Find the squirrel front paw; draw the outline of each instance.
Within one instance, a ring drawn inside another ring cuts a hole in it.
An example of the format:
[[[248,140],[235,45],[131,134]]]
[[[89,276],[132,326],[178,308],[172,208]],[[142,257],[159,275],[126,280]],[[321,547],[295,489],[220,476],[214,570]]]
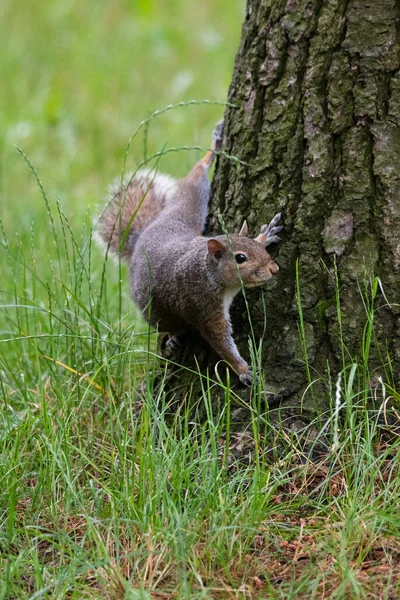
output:
[[[267,246],[273,243],[277,243],[282,240],[275,234],[280,232],[283,228],[283,226],[277,226],[277,224],[281,218],[281,213],[277,213],[273,218],[269,224],[265,224],[261,226],[260,235],[255,239],[260,242]]]
[[[254,384],[254,379],[252,371],[250,369],[245,372],[240,374],[239,375],[239,379],[243,385],[244,384],[246,387],[250,387]]]

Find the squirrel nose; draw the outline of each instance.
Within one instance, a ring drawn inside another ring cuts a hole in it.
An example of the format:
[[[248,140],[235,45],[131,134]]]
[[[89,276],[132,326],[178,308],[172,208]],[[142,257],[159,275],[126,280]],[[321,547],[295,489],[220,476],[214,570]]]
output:
[[[270,270],[273,275],[279,271],[279,266],[274,262],[272,262],[270,266]]]

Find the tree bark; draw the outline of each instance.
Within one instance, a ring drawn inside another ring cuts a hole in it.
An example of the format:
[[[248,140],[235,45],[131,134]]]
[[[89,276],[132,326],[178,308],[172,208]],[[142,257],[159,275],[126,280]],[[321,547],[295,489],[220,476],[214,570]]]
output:
[[[213,182],[208,234],[221,231],[216,214],[219,209],[228,231],[238,231],[245,217],[253,234],[277,212],[281,212],[284,226],[281,244],[271,252],[281,268],[270,289],[249,291],[247,295],[256,341],[263,337],[262,364],[268,391],[282,401],[281,406],[327,408],[326,384],[328,367],[332,378],[343,368],[343,362],[369,361],[371,372],[396,385],[400,380],[400,74],[399,1],[383,0],[248,0],[245,20],[228,98],[237,108],[227,108],[224,121],[224,150],[247,164],[242,165],[222,157],[218,162]],[[231,309],[233,327],[240,351],[248,358],[249,323],[243,299],[238,297]],[[377,292],[373,339],[369,347],[363,334],[367,321],[365,302],[371,302],[371,290],[363,284],[372,276],[379,277],[383,291]],[[304,337],[299,332],[299,315],[296,285],[296,262],[298,266]],[[196,348],[203,369],[213,360]],[[185,351],[184,360],[193,360],[193,345]],[[312,378],[314,393],[303,394]],[[341,321],[337,313],[337,293],[340,297]],[[307,351],[309,376],[305,364],[304,347]]]

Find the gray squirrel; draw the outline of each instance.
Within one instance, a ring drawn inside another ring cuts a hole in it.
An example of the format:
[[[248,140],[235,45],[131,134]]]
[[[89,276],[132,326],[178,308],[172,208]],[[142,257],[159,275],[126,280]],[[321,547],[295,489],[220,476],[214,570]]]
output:
[[[214,349],[237,373],[241,382],[250,387],[254,379],[248,364],[241,356],[233,339],[229,311],[233,299],[243,286],[249,288],[263,285],[280,269],[266,251],[267,246],[280,240],[277,234],[283,228],[277,225],[281,215],[277,214],[268,225],[262,225],[260,234],[254,239],[249,237],[246,220],[238,234],[224,235],[209,237],[202,236],[207,215],[210,192],[208,172],[222,144],[222,122],[219,122],[213,134],[211,150],[193,168],[186,177],[176,180],[162,174],[153,175],[147,170],[138,171],[134,178],[116,189],[98,221],[97,234],[111,251],[129,260],[129,277],[131,294],[146,320],[152,325],[169,334],[167,344],[172,348],[179,343],[178,336],[189,327],[196,329]]]

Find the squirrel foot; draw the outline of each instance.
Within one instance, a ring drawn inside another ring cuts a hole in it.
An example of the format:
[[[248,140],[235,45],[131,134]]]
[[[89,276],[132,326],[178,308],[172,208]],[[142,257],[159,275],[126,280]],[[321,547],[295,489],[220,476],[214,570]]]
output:
[[[213,132],[212,139],[212,143],[213,149],[218,151],[221,148],[223,139],[223,120],[220,120],[217,124],[214,131]]]
[[[258,380],[254,380],[254,378],[253,374],[251,370],[247,370],[246,372],[239,375],[239,379],[243,385],[244,384],[247,387],[251,387]]]
[[[171,335],[166,339],[165,344],[163,349],[163,353],[166,358],[171,358],[177,354],[181,350],[183,346],[183,334],[179,335]]]

